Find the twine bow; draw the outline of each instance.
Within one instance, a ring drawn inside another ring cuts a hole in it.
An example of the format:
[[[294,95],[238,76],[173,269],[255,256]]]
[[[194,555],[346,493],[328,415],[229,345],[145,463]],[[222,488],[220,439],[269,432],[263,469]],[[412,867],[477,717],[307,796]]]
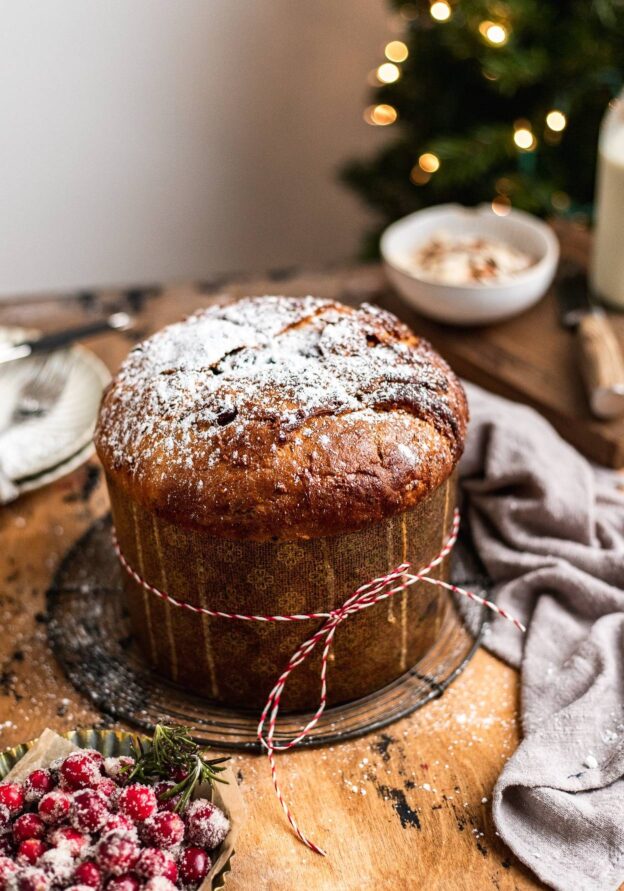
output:
[[[283,796],[278,782],[275,753],[289,750],[302,742],[318,723],[327,705],[327,666],[336,630],[349,616],[368,608],[405,590],[418,582],[424,582],[461,595],[491,610],[504,619],[511,622],[523,633],[526,629],[522,623],[492,602],[458,586],[430,576],[431,571],[448,556],[456,542],[460,523],[459,511],[455,508],[450,535],[438,555],[426,566],[412,573],[410,563],[403,563],[388,573],[362,585],[341,606],[330,611],[280,616],[266,616],[229,613],[196,606],[171,596],[150,584],[139,575],[124,557],[113,528],[113,546],[125,571],[143,588],[173,606],[210,617],[246,621],[273,622],[288,622],[312,620],[325,620],[318,630],[299,646],[288,662],[270,693],[261,714],[257,731],[258,738],[266,750],[270,765],[272,780],[278,800],[296,836],[311,850],[323,856],[326,852],[305,836]],[[307,659],[319,643],[324,640],[321,658],[321,689],[319,705],[314,715],[296,737],[283,744],[275,743],[274,738],[281,699],[290,674]]]

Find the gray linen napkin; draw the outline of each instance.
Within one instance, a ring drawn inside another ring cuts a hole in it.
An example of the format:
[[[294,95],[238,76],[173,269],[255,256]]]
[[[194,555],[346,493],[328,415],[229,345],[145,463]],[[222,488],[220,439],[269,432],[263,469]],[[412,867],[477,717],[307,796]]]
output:
[[[528,626],[526,636],[500,618],[495,618],[485,646],[509,663],[521,667],[523,741],[503,770],[493,794],[493,815],[499,833],[515,854],[547,884],[561,891],[611,891],[624,880],[624,497],[616,489],[616,475],[597,472],[534,411],[466,385],[471,411],[470,434],[460,469],[467,513],[477,549],[495,585],[493,599]]]

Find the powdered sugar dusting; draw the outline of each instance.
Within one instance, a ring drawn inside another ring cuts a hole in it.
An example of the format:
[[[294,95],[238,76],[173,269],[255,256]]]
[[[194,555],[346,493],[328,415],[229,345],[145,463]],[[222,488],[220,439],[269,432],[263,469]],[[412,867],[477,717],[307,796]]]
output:
[[[204,469],[225,460],[245,465],[245,450],[257,441],[257,427],[272,431],[272,449],[287,441],[313,417],[323,415],[352,415],[362,420],[398,408],[432,422],[458,448],[457,414],[447,368],[426,342],[417,339],[389,313],[365,304],[356,310],[316,298],[247,298],[226,307],[211,307],[161,331],[131,351],[103,405],[97,435],[98,444],[107,449],[117,467],[125,467],[140,476],[143,463],[169,468],[174,465],[191,467],[200,449]]]

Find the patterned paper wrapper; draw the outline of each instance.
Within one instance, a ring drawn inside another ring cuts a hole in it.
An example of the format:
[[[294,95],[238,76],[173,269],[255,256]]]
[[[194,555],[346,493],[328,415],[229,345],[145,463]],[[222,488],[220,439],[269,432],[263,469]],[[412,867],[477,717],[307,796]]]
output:
[[[305,540],[268,542],[238,541],[215,538],[198,529],[170,523],[132,500],[109,478],[108,483],[118,541],[125,558],[144,580],[175,598],[212,610],[258,615],[283,615],[328,611],[341,605],[358,587],[406,561],[421,569],[438,554],[451,530],[456,491],[454,475],[416,507],[353,533]],[[124,586],[134,631],[152,668],[186,688],[227,705],[257,709],[262,706],[278,675],[300,643],[315,630],[314,622],[266,623],[206,617],[171,605],[146,590],[123,571]],[[384,687],[418,662],[436,641],[450,603],[447,593],[423,582],[347,619],[337,631],[328,674],[328,703],[352,701]],[[306,710],[317,707],[319,695],[320,652],[316,652],[290,678],[283,702],[284,711]],[[448,578],[448,560],[432,571],[435,578]]]
[[[228,768],[220,775],[227,781],[227,785],[218,783],[212,787],[208,784],[202,784],[195,789],[194,797],[202,797],[210,799],[224,812],[230,821],[230,829],[226,838],[217,851],[210,872],[197,891],[212,891],[218,887],[223,887],[223,877],[217,882],[217,878],[234,852],[235,846],[244,817],[244,803],[232,771]],[[62,758],[81,748],[47,728],[6,776],[4,781],[13,780],[22,781],[35,769],[45,767],[58,758]]]

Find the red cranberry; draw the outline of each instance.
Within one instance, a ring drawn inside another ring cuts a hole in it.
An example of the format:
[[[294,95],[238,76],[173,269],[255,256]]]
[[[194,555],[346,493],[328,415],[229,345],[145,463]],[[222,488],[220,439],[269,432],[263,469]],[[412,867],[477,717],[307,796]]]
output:
[[[74,752],[67,757],[60,766],[60,775],[72,788],[77,789],[94,787],[101,778],[101,773],[99,765],[88,752]]]
[[[27,802],[34,803],[38,802],[45,794],[53,789],[54,783],[51,771],[47,769],[36,769],[29,774],[24,783],[25,798]]]
[[[112,814],[102,828],[101,831],[103,835],[114,830],[120,830],[131,834],[133,838],[137,838],[137,828],[134,822],[127,816],[123,814]]]
[[[75,867],[75,859],[67,848],[58,847],[49,849],[42,854],[37,862],[37,866],[43,869],[51,878],[53,885],[58,886],[63,886],[69,883],[73,874]]]
[[[89,836],[77,830],[70,826],[60,826],[51,831],[48,836],[49,842],[55,847],[65,849],[74,857],[78,857],[88,846],[90,842]]]
[[[201,882],[207,874],[211,866],[211,860],[207,853],[202,849],[197,847],[188,847],[183,850],[179,858],[178,862],[180,877],[183,883],[188,884],[193,884]]]
[[[114,780],[108,777],[101,777],[95,787],[99,793],[103,795],[112,802],[114,802],[119,792],[119,787]]]
[[[165,848],[170,848],[177,844],[181,843],[184,837],[185,827],[183,820],[178,814],[165,811],[162,811],[157,813],[145,823],[146,838],[154,847]]]
[[[149,879],[143,887],[143,891],[176,891],[177,886],[164,876],[158,876]]]
[[[69,886],[65,891],[93,891],[93,887],[86,884],[75,884]]]
[[[104,757],[101,752],[92,748],[82,749],[81,751],[89,755],[94,762],[101,768],[103,767],[104,763]]]
[[[39,816],[33,813],[28,813],[22,815],[16,819],[13,825],[13,835],[15,842],[20,842],[30,838],[42,838],[46,830],[45,824]]]
[[[25,861],[31,864],[35,864],[40,857],[44,854],[47,849],[47,845],[39,839],[26,839],[18,846],[17,856],[19,860]]]
[[[117,782],[122,784],[126,779],[135,764],[135,759],[129,756],[120,756],[118,757],[109,757],[104,760],[104,771],[106,775]]]
[[[140,850],[137,842],[126,833],[122,831],[113,831],[104,836],[95,847],[94,857],[96,862],[106,874],[121,875],[133,868],[139,856]]]
[[[124,788],[120,793],[118,797],[118,807],[119,811],[137,821],[144,821],[153,815],[157,809],[157,800],[153,788],[139,784],[133,784]]]
[[[129,873],[127,874],[112,878],[106,885],[106,891],[139,891],[140,887],[140,883],[137,877]]]
[[[181,798],[181,792],[169,798],[164,799],[163,796],[174,788],[176,784],[173,781],[163,780],[156,783],[153,788],[158,800],[158,809],[161,810],[174,811]]]
[[[74,881],[78,884],[89,886],[89,887],[99,889],[102,884],[102,875],[101,871],[97,865],[90,861],[84,861],[75,868],[74,875]]]
[[[23,807],[25,798],[22,785],[18,783],[11,782],[0,784],[0,803],[9,809],[11,814],[15,815],[21,811]]]
[[[0,856],[0,891],[5,891],[9,879],[19,868],[18,864],[12,859],[6,856]]]
[[[188,830],[188,838],[195,844],[208,850],[212,850],[220,845],[228,833],[230,826],[229,821],[223,812],[215,805],[205,799],[197,799],[190,804],[185,813]]]
[[[16,884],[18,891],[48,891],[51,884],[50,879],[44,871],[35,867],[28,867],[20,871],[16,878]]]
[[[42,797],[39,803],[38,810],[39,815],[45,823],[52,824],[59,823],[66,819],[70,812],[71,806],[71,798],[67,793],[57,790],[53,790]]]
[[[10,824],[11,816],[9,809],[4,805],[0,803],[0,836],[4,834],[8,829]]]
[[[178,766],[172,771],[171,776],[174,781],[178,783],[187,778],[188,774],[188,770],[184,768]]]
[[[174,883],[177,881],[178,870],[175,861],[171,855],[165,851],[155,848],[145,848],[141,852],[135,867],[137,874],[146,879],[159,876],[163,876]]]
[[[107,805],[105,798],[96,791],[91,789],[84,789],[74,792],[70,820],[75,828],[84,832],[92,832],[100,830],[110,815],[110,811]]]

